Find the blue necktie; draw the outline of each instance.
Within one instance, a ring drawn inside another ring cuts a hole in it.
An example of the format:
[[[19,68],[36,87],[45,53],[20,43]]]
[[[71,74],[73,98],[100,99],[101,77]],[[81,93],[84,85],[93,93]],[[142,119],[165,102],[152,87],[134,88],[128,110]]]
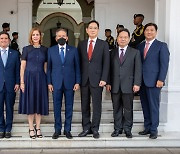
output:
[[[60,54],[61,60],[63,64],[64,62],[64,47],[59,48],[61,49]]]
[[[2,53],[1,57],[2,55],[2,60],[5,67],[6,65],[7,60],[8,54],[7,56],[6,50],[3,50],[1,51]]]

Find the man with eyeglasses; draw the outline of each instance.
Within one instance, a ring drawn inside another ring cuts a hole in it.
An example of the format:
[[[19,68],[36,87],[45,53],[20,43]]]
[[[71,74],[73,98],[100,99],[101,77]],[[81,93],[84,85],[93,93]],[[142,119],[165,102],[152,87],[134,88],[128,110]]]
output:
[[[99,138],[99,128],[101,116],[102,104],[102,94],[103,88],[106,84],[108,77],[110,60],[109,57],[109,50],[108,43],[104,41],[97,38],[99,30],[99,24],[97,21],[93,20],[88,23],[86,30],[86,31],[89,37],[88,39],[83,41],[79,43],[78,48],[79,53],[80,57],[81,75],[82,82],[81,83],[81,101],[82,119],[82,123],[83,131],[77,136],[82,137],[84,137],[92,133],[94,138]],[[90,120],[91,114],[91,112],[90,103],[92,99],[92,106],[93,110],[92,121]]]
[[[133,93],[139,91],[141,83],[141,78],[142,74],[141,69],[141,61],[140,52],[137,50],[128,46],[128,44],[130,40],[130,34],[128,29],[121,29],[119,32],[117,39],[118,45],[120,46],[115,49],[111,51],[110,60],[110,75],[109,79],[108,84],[106,87],[107,91],[111,91],[111,94],[113,106],[114,128],[114,130],[111,135],[112,137],[116,137],[123,133],[123,129],[125,133],[127,138],[132,138],[132,134],[131,131],[133,123]]]

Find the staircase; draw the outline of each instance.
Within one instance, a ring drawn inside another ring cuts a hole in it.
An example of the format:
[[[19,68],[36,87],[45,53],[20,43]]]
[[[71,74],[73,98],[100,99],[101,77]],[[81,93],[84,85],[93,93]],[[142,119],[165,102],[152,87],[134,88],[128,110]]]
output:
[[[43,139],[30,139],[28,134],[28,130],[27,115],[18,115],[18,108],[19,94],[17,94],[16,101],[14,108],[14,122],[12,132],[12,138],[8,139],[0,139],[0,148],[13,148],[11,149],[18,148],[53,148],[57,149],[62,148],[109,148],[132,147],[180,147],[180,134],[173,135],[173,133],[169,134],[164,133],[163,126],[165,125],[161,123],[159,127],[159,133],[160,135],[157,140],[153,140],[148,138],[148,136],[139,136],[138,132],[143,129],[143,117],[142,110],[139,98],[137,95],[134,99],[134,122],[132,130],[133,135],[133,139],[127,139],[124,134],[123,134],[118,137],[112,138],[111,134],[113,130],[113,117],[112,104],[111,100],[110,93],[108,93],[104,90],[103,94],[102,113],[100,129],[99,131],[100,135],[100,139],[94,139],[91,134],[86,137],[81,138],[76,136],[82,131],[81,122],[81,112],[80,97],[80,93],[78,90],[75,94],[75,98],[73,115],[72,126],[72,131],[73,139],[71,140],[67,139],[66,137],[62,135],[57,140],[53,140],[51,137],[54,132],[54,122],[53,107],[52,96],[53,95],[49,94],[49,115],[42,118],[41,130],[43,135]],[[62,117],[64,122],[64,103],[63,108]]]

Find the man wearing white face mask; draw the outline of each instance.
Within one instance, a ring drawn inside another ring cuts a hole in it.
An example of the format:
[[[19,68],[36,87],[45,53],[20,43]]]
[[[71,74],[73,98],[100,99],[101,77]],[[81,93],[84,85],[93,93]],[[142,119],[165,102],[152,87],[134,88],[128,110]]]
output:
[[[52,137],[53,139],[57,139],[61,133],[62,125],[61,116],[61,112],[62,100],[64,94],[65,100],[65,119],[64,130],[64,134],[68,139],[72,139],[71,128],[72,115],[73,109],[74,95],[74,91],[78,90],[81,78],[80,77],[80,72],[79,57],[78,52],[76,48],[68,45],[66,43],[68,39],[67,32],[65,29],[58,29],[56,32],[56,40],[59,44],[54,46],[50,48],[49,47],[48,54],[48,87],[50,92],[53,92],[54,113],[55,123],[55,132]]]

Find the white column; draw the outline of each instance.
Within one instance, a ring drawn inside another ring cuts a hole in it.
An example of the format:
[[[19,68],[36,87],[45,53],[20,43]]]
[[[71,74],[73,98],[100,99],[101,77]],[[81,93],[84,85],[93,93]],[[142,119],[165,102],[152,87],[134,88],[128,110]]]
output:
[[[132,33],[135,28],[135,26],[133,23],[133,18],[134,14],[142,13],[145,17],[143,24],[150,22],[154,22],[154,10],[155,0],[96,0],[94,1],[95,9],[95,19],[100,23],[100,27],[99,38],[104,39],[105,39],[104,29],[108,28],[112,30],[112,36],[116,37],[117,36],[116,29],[117,24],[121,24],[125,26],[125,27],[129,29],[130,33]]]
[[[179,69],[180,63],[180,33],[179,29],[180,21],[180,11],[179,7],[180,5],[180,1],[178,0],[166,0],[167,2],[167,12],[169,13],[169,17],[168,15],[167,18],[165,25],[170,25],[166,27],[167,37],[170,39],[166,41],[169,41],[170,54],[170,62],[168,78],[168,108],[167,121],[168,121],[166,129],[168,130],[175,131],[180,131],[180,124],[179,120],[180,114],[180,67]]]
[[[165,131],[180,131],[180,124],[179,120],[180,114],[180,68],[179,70],[180,62],[180,33],[179,29],[180,21],[180,11],[179,7],[180,5],[180,1],[178,0],[156,0],[156,19],[155,21],[160,25],[159,29],[160,31],[164,30],[164,35],[158,36],[165,40],[168,44],[170,52],[170,61],[169,66],[168,77],[166,83],[166,87],[162,89],[161,100],[161,105],[160,116],[162,121],[167,122],[165,126]],[[160,12],[164,14],[164,16],[160,15]]]
[[[32,0],[18,0],[18,26],[19,38],[19,42],[18,40],[20,48],[21,49],[25,46],[29,44],[28,41],[29,32],[32,27]]]
[[[111,19],[109,17],[109,12],[108,12],[110,5],[109,6],[110,2],[109,0],[96,0],[95,3],[95,19],[99,22],[100,26],[99,33],[98,37],[102,39],[106,39],[105,38],[104,30],[108,27],[105,26],[107,26],[107,22],[110,22]]]
[[[158,30],[157,39],[162,40],[160,41],[165,41],[167,44],[168,42],[166,42],[168,40],[165,40],[165,38],[166,20],[167,16],[166,18],[167,11],[166,13],[167,10],[165,9],[166,7],[166,1],[164,0],[155,0],[155,22],[158,26]],[[161,92],[160,111],[160,123],[167,123],[168,105],[168,75],[167,75],[165,83],[166,83]]]
[[[77,47],[79,42],[80,33],[74,33],[75,39],[75,47]]]

